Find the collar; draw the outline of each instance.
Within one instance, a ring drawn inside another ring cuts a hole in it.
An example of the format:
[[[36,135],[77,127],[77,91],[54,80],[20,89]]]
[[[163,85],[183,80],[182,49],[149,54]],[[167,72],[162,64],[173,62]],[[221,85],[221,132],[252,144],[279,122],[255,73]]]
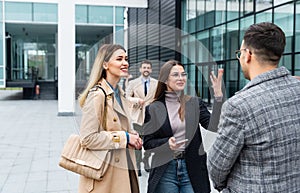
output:
[[[144,78],[142,75],[141,78],[144,83],[146,80],[149,84],[150,80],[150,75],[148,78]]]
[[[107,81],[103,78],[97,83],[101,86],[102,86],[102,87],[106,92],[107,95],[110,95],[114,93],[114,90],[113,89]]]
[[[277,78],[289,75],[291,73],[285,68],[287,67],[282,66],[280,67],[275,69],[261,74],[256,77],[253,79],[248,83],[246,85],[244,88],[237,92],[235,93],[237,94],[241,92],[259,84],[263,82],[265,82],[273,79],[277,79]]]

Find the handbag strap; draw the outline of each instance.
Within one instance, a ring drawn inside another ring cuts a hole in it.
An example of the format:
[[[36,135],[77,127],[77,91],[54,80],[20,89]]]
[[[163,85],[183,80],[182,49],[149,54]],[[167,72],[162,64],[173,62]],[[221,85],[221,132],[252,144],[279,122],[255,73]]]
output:
[[[96,85],[96,87],[102,90],[105,96],[104,103],[104,111],[102,119],[103,117],[102,121],[103,119],[102,126],[105,131],[106,129],[106,122],[107,108],[107,95],[105,91],[100,85]]]

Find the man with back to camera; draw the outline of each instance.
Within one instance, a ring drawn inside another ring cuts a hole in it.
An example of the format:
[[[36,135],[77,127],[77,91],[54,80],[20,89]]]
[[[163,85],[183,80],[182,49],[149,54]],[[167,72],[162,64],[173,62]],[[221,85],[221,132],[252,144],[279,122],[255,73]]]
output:
[[[236,51],[236,54],[244,74],[245,78],[251,80],[246,86],[223,104],[222,111],[218,128],[218,135],[214,143],[208,153],[208,159],[207,163],[210,176],[215,188],[223,193],[232,192],[252,193],[259,192],[286,192],[293,193],[300,192],[300,98],[300,81],[290,75],[289,71],[284,67],[277,67],[286,45],[285,35],[279,27],[271,23],[265,22],[251,25],[246,31],[240,49]]]
[[[151,103],[154,97],[155,92],[157,85],[157,80],[151,77],[150,76],[152,72],[152,62],[147,60],[142,61],[139,71],[141,75],[137,78],[133,80],[129,81],[128,85],[126,88],[126,97],[132,104],[131,113],[131,117],[134,128],[136,130],[141,134],[141,128],[144,122],[145,111],[145,107]],[[142,160],[146,171],[149,172],[149,158],[151,154],[145,150],[143,161],[141,151],[136,151],[137,159],[137,166],[139,170],[138,173],[141,177],[140,164]]]

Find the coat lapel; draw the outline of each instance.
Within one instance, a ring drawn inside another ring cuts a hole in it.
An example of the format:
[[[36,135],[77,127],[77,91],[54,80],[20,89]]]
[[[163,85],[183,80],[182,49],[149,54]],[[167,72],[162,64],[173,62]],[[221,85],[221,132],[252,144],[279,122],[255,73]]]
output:
[[[143,85],[141,80],[140,80],[136,87],[137,87],[137,92],[138,96],[142,96],[145,97],[144,92],[144,85]]]
[[[146,96],[145,97],[146,102],[148,99],[149,101],[149,99],[154,97],[154,93],[156,89],[156,85],[152,78],[150,78],[150,87],[148,88],[148,92]],[[143,94],[144,96],[144,93]]]

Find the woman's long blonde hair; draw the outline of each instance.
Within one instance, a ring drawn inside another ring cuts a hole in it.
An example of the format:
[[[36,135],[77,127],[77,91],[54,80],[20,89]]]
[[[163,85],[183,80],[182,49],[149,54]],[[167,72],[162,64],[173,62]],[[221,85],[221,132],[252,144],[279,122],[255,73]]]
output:
[[[92,68],[90,75],[89,80],[86,87],[82,93],[80,94],[78,99],[79,101],[80,107],[83,107],[84,104],[90,89],[94,87],[102,78],[106,78],[106,71],[103,67],[103,65],[104,63],[109,61],[113,53],[117,50],[121,49],[125,51],[126,52],[125,48],[123,46],[116,44],[103,44],[99,49]]]

